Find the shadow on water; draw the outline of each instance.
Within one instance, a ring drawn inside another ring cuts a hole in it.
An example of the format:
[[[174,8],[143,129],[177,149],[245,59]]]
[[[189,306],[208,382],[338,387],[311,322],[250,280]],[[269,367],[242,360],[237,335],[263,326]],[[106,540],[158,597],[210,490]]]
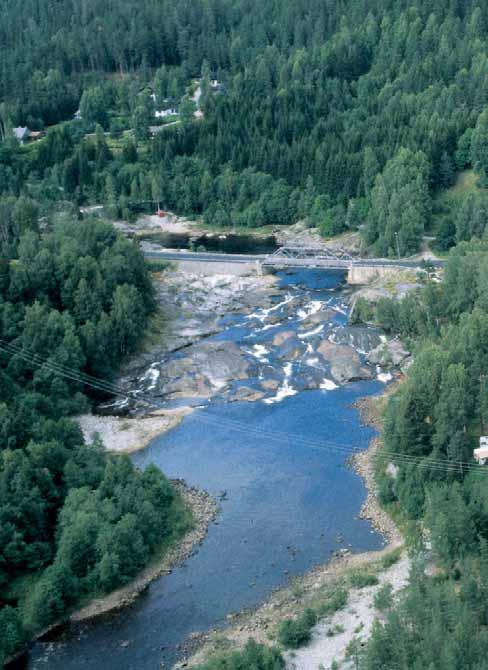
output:
[[[204,250],[210,252],[219,252],[229,254],[266,254],[274,252],[278,247],[275,236],[256,236],[248,234],[217,233],[213,234],[207,233],[196,236],[183,233],[168,233],[158,232],[139,237],[139,239],[155,243],[169,249]]]

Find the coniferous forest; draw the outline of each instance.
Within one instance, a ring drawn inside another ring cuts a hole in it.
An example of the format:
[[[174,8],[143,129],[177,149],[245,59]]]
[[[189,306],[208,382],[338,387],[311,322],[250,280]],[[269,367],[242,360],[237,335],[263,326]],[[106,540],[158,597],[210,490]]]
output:
[[[487,210],[486,199],[453,205],[434,196],[452,183],[456,172],[473,166],[484,183],[488,178],[486,49],[488,9],[476,0],[422,2],[418,0],[301,0],[297,2],[206,0],[179,2],[172,0],[58,2],[50,4],[29,0],[5,2],[0,29],[2,60],[0,71],[1,129],[5,140],[0,155],[1,195],[18,197],[22,192],[39,201],[71,200],[78,204],[103,203],[118,217],[154,209],[155,203],[183,214],[202,215],[208,224],[256,226],[305,220],[320,227],[326,236],[362,226],[366,244],[379,255],[410,254],[418,249],[424,232],[434,226],[445,249],[483,228],[483,215],[475,230],[461,222],[465,209]],[[16,126],[47,133],[43,139],[26,146],[12,146],[10,130]],[[159,126],[153,112],[175,107],[179,122]],[[195,118],[194,87],[200,79],[199,118]]]
[[[82,0],[3,0],[0,27],[0,665],[36,633],[93,594],[106,592],[130,580],[182,522],[183,512],[170,484],[155,467],[139,473],[128,459],[109,456],[97,440],[87,445],[72,417],[105,395],[85,382],[93,377],[111,381],[125,358],[138,347],[156,306],[148,272],[138,248],[101,222],[78,220],[80,205],[103,204],[109,215],[128,219],[160,207],[201,219],[207,226],[253,228],[304,221],[327,237],[359,229],[367,254],[389,257],[414,254],[428,235],[436,252],[449,254],[443,283],[430,282],[401,301],[383,299],[367,317],[405,340],[416,353],[405,382],[389,401],[384,423],[385,463],[397,452],[398,478],[378,476],[381,501],[401,516],[416,541],[427,534],[439,570],[433,579],[418,565],[400,603],[375,630],[357,662],[363,670],[483,670],[488,666],[488,501],[486,476],[467,466],[479,436],[488,430],[488,5],[478,0]],[[280,654],[251,644],[244,653],[221,661],[221,668],[283,668]],[[60,368],[74,370],[70,377],[58,375]]]

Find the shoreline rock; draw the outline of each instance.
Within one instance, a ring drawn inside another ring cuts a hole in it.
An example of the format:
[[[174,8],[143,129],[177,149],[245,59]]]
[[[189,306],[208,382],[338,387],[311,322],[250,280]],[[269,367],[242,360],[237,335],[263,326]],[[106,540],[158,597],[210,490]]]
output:
[[[132,454],[145,448],[155,437],[164,434],[177,427],[185,417],[192,412],[192,407],[180,407],[174,409],[158,410],[144,416],[128,417],[109,415],[104,416],[93,414],[87,414],[76,417],[84,435],[85,441],[91,441],[94,434],[98,434],[107,450],[113,453],[124,454]]]

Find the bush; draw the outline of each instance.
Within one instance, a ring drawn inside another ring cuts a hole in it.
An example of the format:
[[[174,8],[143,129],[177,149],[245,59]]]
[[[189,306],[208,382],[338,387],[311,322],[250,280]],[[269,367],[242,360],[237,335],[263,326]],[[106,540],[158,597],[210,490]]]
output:
[[[280,670],[284,669],[285,665],[284,659],[278,650],[273,648],[269,648],[263,645],[259,645],[253,640],[249,640],[246,645],[243,651],[228,653],[214,658],[198,668],[198,670],[245,670],[249,669],[256,670]]]
[[[365,298],[359,297],[354,304],[350,316],[350,323],[354,325],[355,324],[365,323],[374,321],[376,312],[374,306],[369,303]]]
[[[373,586],[378,584],[378,579],[376,575],[367,572],[359,571],[353,571],[349,576],[349,582],[351,587],[360,589],[369,586]]]
[[[336,588],[328,598],[324,602],[320,604],[319,613],[320,617],[332,615],[337,611],[342,609],[346,606],[348,598],[348,594],[346,590],[342,588]]]
[[[309,641],[311,637],[311,631],[317,621],[317,617],[315,612],[309,608],[304,611],[302,615],[295,620],[289,619],[284,620],[280,626],[278,636],[280,641],[285,647],[294,648],[299,648]]]
[[[399,548],[389,553],[381,559],[381,567],[384,571],[389,568],[399,561],[401,554],[401,548]]]
[[[378,611],[384,612],[390,609],[392,605],[393,601],[393,591],[391,583],[385,583],[377,592],[374,597],[374,606]]]

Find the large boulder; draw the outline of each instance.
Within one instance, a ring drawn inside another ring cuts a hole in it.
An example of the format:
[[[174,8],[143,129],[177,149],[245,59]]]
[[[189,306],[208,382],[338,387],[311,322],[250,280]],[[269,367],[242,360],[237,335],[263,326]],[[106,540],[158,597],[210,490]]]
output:
[[[317,350],[320,355],[329,363],[331,374],[338,383],[342,383],[371,378],[372,374],[370,370],[362,365],[359,355],[353,347],[346,345],[341,345],[325,340],[319,346]]]
[[[381,344],[367,354],[367,359],[371,364],[380,366],[386,368],[400,366],[410,355],[400,340],[391,340]]]
[[[185,355],[179,358],[175,358],[164,365],[158,383],[158,388],[161,393],[188,397],[197,396],[208,396],[228,386],[232,381],[248,379],[250,364],[243,353],[235,343],[224,341],[212,341],[197,344],[185,350]]]
[[[282,360],[293,361],[297,360],[303,356],[305,352],[305,346],[299,338],[294,333],[293,336],[286,338],[282,343],[274,352],[277,357]]]
[[[311,314],[301,321],[300,326],[301,329],[305,329],[312,328],[319,325],[325,324],[332,320],[336,316],[336,312],[329,308],[323,308],[312,314]]]
[[[377,347],[382,343],[382,332],[378,329],[362,326],[348,326],[343,328],[339,328],[334,332],[333,337],[334,342],[338,344],[347,344],[362,352],[368,352]]]
[[[290,330],[291,331],[284,331],[279,333],[275,335],[272,342],[273,346],[278,347],[282,345],[288,340],[292,338],[295,338],[296,336],[295,332]]]

